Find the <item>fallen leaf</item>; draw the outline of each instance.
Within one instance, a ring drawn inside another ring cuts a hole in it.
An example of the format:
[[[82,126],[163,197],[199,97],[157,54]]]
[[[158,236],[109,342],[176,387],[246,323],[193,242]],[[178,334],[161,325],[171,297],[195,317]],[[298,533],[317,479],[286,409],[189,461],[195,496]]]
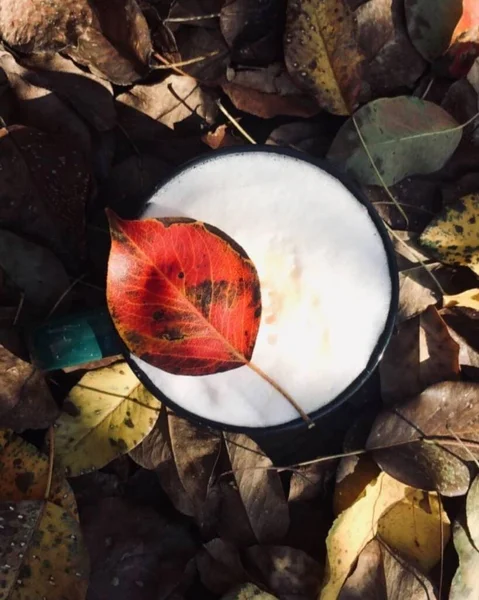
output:
[[[275,63],[263,69],[241,70],[235,72],[231,69],[231,73],[228,78],[228,83],[223,84],[223,89],[234,105],[238,109],[263,118],[272,118],[279,115],[308,117],[316,115],[320,110],[316,101],[299,90],[293,82],[281,64]]]
[[[253,584],[249,583],[240,586],[232,590],[228,593],[222,596],[221,600],[278,600],[277,597],[265,592]]]
[[[89,571],[88,557],[83,541],[78,521],[64,509],[50,502],[29,500],[15,503],[7,502],[0,502],[0,514],[3,530],[0,539],[0,559],[2,566],[0,577],[0,587],[7,598],[39,598],[47,597],[52,600],[85,600],[87,591]]]
[[[421,235],[420,242],[424,248],[440,260],[447,264],[468,266],[477,274],[479,274],[479,194],[471,194],[462,198],[455,203],[447,206],[435,217]]]
[[[478,512],[479,500],[479,476],[476,476],[472,483],[467,495],[466,502],[466,512],[467,526],[470,538],[478,551],[479,551],[479,516]]]
[[[36,52],[44,50],[60,50],[76,42],[80,33],[91,23],[92,13],[86,2],[79,2],[75,0],[70,0],[45,4],[23,0],[6,0],[2,5],[0,12],[0,34],[3,40],[10,46],[21,52]]]
[[[453,529],[453,539],[455,548],[459,558],[459,565],[452,581],[449,596],[449,600],[476,600],[479,593],[479,583],[477,577],[477,571],[479,567],[479,551],[473,543],[469,534],[464,514],[461,514],[454,524]]]
[[[343,586],[337,600],[359,600],[359,598],[366,600],[382,599],[393,600],[402,600],[407,597],[411,600],[437,600],[432,586],[425,576],[409,564],[405,564],[403,558],[397,555],[383,542],[374,539],[365,546],[359,556],[356,567]]]
[[[430,61],[434,61],[446,51],[450,43],[454,30],[460,19],[463,11],[463,0],[444,0],[439,3],[429,0],[406,0],[405,7],[408,30],[411,40],[423,57]]]
[[[401,403],[409,398],[418,394],[431,385],[441,381],[458,379],[460,373],[459,362],[459,346],[450,335],[447,327],[436,309],[431,305],[420,315],[398,325],[397,331],[385,352],[379,367],[381,379],[381,393],[384,402],[389,405],[397,402]]]
[[[397,95],[398,90],[413,87],[428,65],[412,44],[407,31],[404,13],[404,3],[393,0],[370,0],[361,3],[354,12],[354,16],[357,22],[357,38],[359,47],[365,58],[359,98],[361,104],[375,98],[384,96]]]
[[[160,404],[139,382],[126,363],[118,363],[112,366],[86,373],[77,385],[73,387],[64,403],[62,412],[55,425],[55,440],[56,458],[59,464],[69,476],[75,476],[103,467],[115,458],[126,453],[140,443],[152,429],[158,417]]]
[[[136,221],[124,221],[110,211],[109,216],[112,244],[109,261],[107,283],[107,298],[109,310],[116,328],[129,350],[143,360],[170,373],[186,375],[203,375],[226,371],[248,364],[252,354],[260,321],[261,309],[259,282],[255,268],[241,247],[219,230],[203,223],[182,219],[152,219]],[[140,302],[148,307],[147,312],[138,318],[138,313],[131,309]],[[143,291],[138,291],[138,280],[147,284]],[[195,266],[190,261],[191,252],[197,253]],[[155,239],[155,245],[143,243],[147,239]],[[191,315],[187,323],[184,319],[184,313]]]
[[[459,78],[467,74],[474,61],[479,55],[479,9],[475,0],[462,0],[462,14],[456,26],[452,35],[451,44],[447,51],[446,56],[450,62],[449,73],[454,77]]]
[[[462,495],[468,490],[470,477],[468,468],[462,461],[471,459],[471,454],[477,453],[476,447],[479,436],[474,429],[474,425],[479,416],[479,384],[459,382],[439,382],[402,405],[384,411],[377,417],[366,445],[367,449],[374,451],[373,456],[381,468],[403,482],[427,490],[439,490],[443,495],[452,496]],[[456,439],[464,439],[465,448]]]
[[[28,241],[8,231],[0,230],[0,267],[24,294],[25,299],[33,305],[43,309],[51,309],[69,287],[70,281],[62,264],[52,252]]]
[[[90,554],[91,572],[88,597],[117,600],[165,600],[172,597],[175,590],[183,580],[188,578],[187,565],[197,551],[199,544],[187,522],[169,518],[151,506],[131,502],[121,498],[103,498],[81,511],[85,543]]]
[[[260,544],[273,543],[281,540],[287,533],[289,526],[289,518],[288,507],[279,474],[275,471],[267,468],[273,466],[271,461],[251,438],[243,434],[228,434],[225,438],[226,447],[239,494],[255,537]]]
[[[182,61],[193,61],[192,64],[186,65],[181,68],[185,73],[199,82],[210,86],[221,85],[225,81],[227,69],[230,63],[230,56],[228,47],[218,27],[213,29],[209,29],[202,27],[191,27],[187,24],[178,31],[175,35],[175,39]]]
[[[351,507],[361,496],[368,485],[379,476],[380,471],[377,465],[372,458],[367,456],[351,456],[342,458],[336,473],[336,484],[334,489],[333,502],[333,511],[335,516],[339,515],[344,511]]]
[[[47,456],[38,451],[36,447],[11,432],[7,430],[0,430],[0,498],[4,501],[13,502],[27,500],[43,500],[46,492],[49,472],[49,460]],[[49,501],[61,507],[76,518],[78,514],[75,497],[68,483],[62,474],[54,470],[52,478]]]
[[[218,127],[202,136],[202,141],[212,149],[216,150],[220,148],[234,146],[241,146],[245,144],[244,140],[237,137],[231,127],[225,124],[217,126]]]
[[[209,590],[215,594],[224,594],[234,586],[247,581],[247,575],[240,558],[239,548],[234,544],[220,538],[216,538],[206,543],[195,557],[199,575],[204,586]]]
[[[148,73],[150,56],[152,51],[151,39],[147,22],[135,0],[110,0],[106,2],[99,0],[94,0],[92,4],[84,2],[84,12],[91,11],[91,17],[76,39],[76,44],[66,49],[69,56],[79,63],[87,67],[95,74],[105,78],[117,85],[130,85]]]
[[[474,288],[455,295],[444,295],[443,300],[443,306],[449,308],[457,306],[462,307],[466,307],[474,310],[479,311],[479,288]]]
[[[90,192],[91,175],[84,156],[63,139],[48,135],[34,129],[21,126],[13,126],[0,131],[0,218],[3,227],[31,236],[33,240],[39,240],[56,253],[66,265],[77,271],[84,256],[84,237],[85,205]]]
[[[96,130],[100,132],[108,131],[114,128],[116,124],[116,116],[112,86],[107,81],[80,68],[72,61],[57,53],[55,54],[40,53],[21,58],[21,64],[30,70],[25,74],[28,82],[34,81],[37,77],[44,85],[61,99],[66,99],[69,105],[73,107],[86,122]]]
[[[354,115],[355,119],[374,162],[386,185],[392,185],[410,175],[431,173],[441,168],[456,149],[460,141],[462,133],[456,121],[440,107],[430,102],[407,96],[393,98],[381,98],[361,107]],[[332,144],[328,154],[328,159],[342,167],[362,183],[369,185],[382,185],[357,134],[353,121],[349,119],[340,129]]]
[[[167,127],[173,129],[182,123],[182,127],[188,126],[196,131],[203,126],[211,125],[215,119],[217,108],[211,93],[202,90],[196,81],[188,77],[176,75],[171,75],[159,83],[151,85],[137,85],[128,92],[121,94],[116,98],[118,103],[144,114]],[[133,126],[135,125],[135,116],[132,114]]]
[[[281,147],[285,147],[289,146],[317,157],[324,157],[330,145],[330,137],[322,124],[317,124],[310,121],[296,121],[278,126],[270,133],[266,141],[266,145],[276,145]]]
[[[90,151],[92,142],[90,133],[87,126],[66,101],[50,89],[49,83],[39,74],[24,68],[21,64],[17,63],[12,55],[4,51],[0,51],[0,66],[5,70],[11,87],[14,92],[22,123],[54,135],[71,136],[75,141],[76,147],[87,155]]]
[[[253,546],[244,551],[244,563],[250,579],[261,583],[267,591],[285,600],[316,598],[319,591],[322,577],[322,566],[303,551],[285,546]]]
[[[345,0],[307,0],[300,3],[295,0],[288,0],[286,18],[285,39],[285,62],[289,72],[300,88],[313,95],[321,107],[335,114],[343,115],[350,114],[355,105],[361,82],[361,65],[363,58],[357,46],[355,35],[355,22]]]
[[[282,35],[286,5],[286,0],[259,3],[254,0],[227,0],[221,8],[220,17],[220,28],[224,38],[231,49],[233,61],[240,62],[253,61],[257,64],[269,64],[281,58],[282,52]]]
[[[366,487],[364,495],[357,500],[350,508],[340,514],[334,522],[326,540],[327,554],[326,572],[322,590],[319,596],[320,600],[336,600],[341,589],[348,576],[350,571],[358,556],[367,544],[377,535],[377,524],[381,516],[392,506],[404,498],[409,489],[403,484],[390,477],[386,473],[382,473]]]
[[[408,492],[403,499],[388,509],[378,521],[377,532],[379,538],[405,558],[422,572],[429,572],[441,559],[444,549],[450,539],[450,521],[437,494],[409,488]]]
[[[22,432],[27,429],[42,429],[51,426],[58,414],[58,408],[51,395],[42,373],[32,365],[24,361],[0,345],[0,427],[10,428],[18,432]]]

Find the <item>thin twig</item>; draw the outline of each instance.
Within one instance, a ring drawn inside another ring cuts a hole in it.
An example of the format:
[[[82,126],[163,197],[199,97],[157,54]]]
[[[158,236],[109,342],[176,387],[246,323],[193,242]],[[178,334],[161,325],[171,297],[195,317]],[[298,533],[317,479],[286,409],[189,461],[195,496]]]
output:
[[[452,430],[448,424],[445,425],[447,429],[451,434],[459,443],[464,450],[468,453],[471,458],[471,460],[475,463],[479,470],[479,462],[472,452],[471,451],[463,442],[456,433]]]
[[[363,136],[360,128],[354,115],[352,115],[352,121],[365,152],[376,175],[382,186],[404,219],[406,226],[406,230],[409,226],[409,219],[405,212],[398,201],[393,195],[389,188],[385,182],[377,166],[375,161],[370,152],[365,140]]]
[[[424,100],[428,94],[435,80],[434,76],[433,78],[432,76],[424,92],[420,98]]]
[[[78,282],[86,276],[86,274],[84,273],[72,282],[68,288],[64,291],[55,303],[49,312],[45,319],[45,321],[49,319],[52,316],[66,296],[68,295]]]
[[[13,322],[13,327],[17,324],[20,314],[24,304],[25,298],[25,294],[21,291],[20,299],[16,312]]]
[[[48,501],[50,496],[52,484],[53,471],[54,459],[54,448],[55,450],[54,441],[54,430],[52,425],[48,430],[49,442],[49,458],[47,482],[44,497],[45,501]]]
[[[222,13],[212,13],[209,14],[198,16],[183,17],[171,18],[166,18],[164,23],[183,23],[199,21],[211,19],[220,17]]]
[[[220,51],[214,51],[205,55],[187,60],[174,63],[165,62],[161,65],[156,67],[157,70],[164,69],[172,69],[190,65],[195,64],[213,56],[217,55]]]
[[[257,143],[251,136],[227,110],[222,104],[220,100],[217,100],[218,107],[223,114],[228,118],[231,123],[244,137],[248,141],[255,146]]]
[[[184,71],[180,68],[175,66],[169,66],[173,64],[157,52],[156,51],[153,55],[156,59],[164,65],[166,65],[178,74],[194,79],[196,79]]]

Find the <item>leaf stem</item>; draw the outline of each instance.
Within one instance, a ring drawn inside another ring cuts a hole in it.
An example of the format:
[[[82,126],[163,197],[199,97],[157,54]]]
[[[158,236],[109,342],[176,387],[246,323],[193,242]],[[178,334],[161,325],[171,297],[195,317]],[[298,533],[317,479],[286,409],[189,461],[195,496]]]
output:
[[[52,484],[55,445],[54,440],[54,430],[52,425],[48,430],[49,442],[49,458],[48,471],[47,482],[44,497],[45,501],[48,501],[50,496]]]
[[[207,20],[215,18],[218,18],[222,15],[219,13],[211,13],[205,15],[185,17],[170,18],[166,18],[164,22],[167,23],[185,23],[198,21]]]
[[[217,105],[220,111],[228,118],[231,123],[244,137],[248,141],[252,144],[256,145],[257,143],[243,127],[239,123],[227,110],[222,104],[220,100],[217,100]]]
[[[190,65],[195,64],[213,56],[217,55],[220,51],[213,51],[209,53],[202,56],[174,63],[170,63],[161,57],[161,59],[159,54],[155,54],[155,57],[159,59],[163,64],[156,67],[156,69],[177,69],[181,67]],[[182,70],[180,73],[186,75]]]

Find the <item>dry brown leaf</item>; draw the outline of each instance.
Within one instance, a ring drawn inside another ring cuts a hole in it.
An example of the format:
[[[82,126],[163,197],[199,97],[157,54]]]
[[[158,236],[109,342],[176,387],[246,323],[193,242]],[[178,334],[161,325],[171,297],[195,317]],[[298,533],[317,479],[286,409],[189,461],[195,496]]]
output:
[[[465,494],[469,486],[469,470],[462,460],[471,460],[471,454],[477,454],[477,445],[479,434],[476,423],[479,418],[479,384],[460,382],[443,382],[432,386],[406,403],[381,413],[375,422],[366,445],[367,449],[374,450],[373,456],[381,468],[395,477],[408,484],[422,489],[439,490],[443,495],[453,496]],[[459,443],[457,438],[465,441]]]
[[[219,538],[216,538],[205,544],[196,556],[196,563],[201,580],[204,586],[215,594],[223,594],[230,590],[233,586],[247,581],[247,574],[241,561],[238,547],[234,544]]]
[[[355,21],[345,0],[308,0],[300,3],[295,0],[288,0],[285,34],[285,61],[288,71],[301,88],[314,96],[321,107],[335,114],[343,115],[350,114],[356,103],[361,84],[361,70],[363,58],[357,45]]]
[[[21,59],[21,64],[31,70],[26,73],[26,79],[30,82],[35,81],[35,77],[42,81],[44,86],[51,90],[61,99],[74,108],[77,113],[91,126],[99,132],[109,131],[116,126],[116,117],[112,87],[110,83],[80,68],[72,61],[59,54],[39,53]]]
[[[285,546],[254,546],[245,550],[243,562],[251,580],[261,582],[262,586],[282,600],[290,600],[315,598],[319,592],[322,576],[322,566],[301,550]]]
[[[435,600],[436,596],[432,585],[422,573],[405,562],[403,558],[397,555],[386,545],[376,539],[368,543],[359,556],[356,567],[343,586],[337,600],[403,600],[407,598],[411,600]]]
[[[308,117],[316,115],[320,110],[315,100],[303,94],[295,85],[280,63],[275,63],[263,69],[231,71],[228,77],[228,83],[223,85],[223,90],[234,104],[236,108],[263,118],[271,118],[279,115]]]
[[[90,172],[82,154],[63,139],[50,136],[34,129],[20,126],[13,126],[0,131],[0,216],[3,226],[19,231],[38,239],[62,258],[65,264],[75,270],[79,270],[84,253],[84,235],[85,205],[90,192]]]
[[[409,38],[406,28],[403,3],[395,0],[370,0],[364,3],[354,12],[358,25],[358,43],[366,59],[363,88],[361,99],[362,103],[377,97],[397,93],[398,89],[413,86],[426,68],[427,63],[413,46]]]
[[[225,81],[226,71],[230,63],[230,59],[229,50],[218,27],[212,29],[208,29],[201,27],[192,27],[187,24],[178,31],[175,35],[175,39],[180,55],[182,61],[186,61],[193,60],[192,64],[181,67],[183,71],[198,81],[208,85],[220,85]]]
[[[22,432],[27,429],[42,429],[51,426],[59,413],[58,408],[52,397],[41,372],[32,365],[17,357],[2,346],[0,346],[0,427],[10,428],[18,432]]]
[[[62,98],[52,92],[47,81],[40,75],[25,68],[16,62],[13,56],[7,52],[0,50],[0,65],[7,74],[9,82],[14,92],[23,124],[32,126],[48,133],[68,136],[75,141],[75,146],[86,154],[90,153],[91,143],[90,133],[86,125],[69,104],[64,102]]]
[[[421,315],[400,324],[396,333],[386,351],[380,365],[381,387],[383,401],[387,404],[404,401],[408,398],[417,394],[429,386],[440,381],[457,379],[459,375],[459,346],[452,338],[445,323],[435,308],[430,306]]]
[[[250,525],[256,538],[259,543],[273,543],[282,539],[287,533],[289,526],[289,518],[288,507],[280,478],[276,471],[267,469],[272,466],[272,462],[252,439],[242,434],[227,434],[225,438],[226,446],[238,492],[247,514]]]
[[[132,108],[169,128],[173,129],[185,120],[197,130],[204,126],[211,125],[214,121],[217,111],[217,106],[211,93],[202,90],[194,79],[178,75],[171,75],[159,83],[151,85],[137,85],[129,91],[119,95],[116,101],[121,105]]]
[[[295,121],[293,122],[284,124],[277,127],[270,133],[266,141],[266,145],[275,145],[283,147],[289,146],[317,157],[324,157],[330,145],[330,136],[323,125],[308,121]]]

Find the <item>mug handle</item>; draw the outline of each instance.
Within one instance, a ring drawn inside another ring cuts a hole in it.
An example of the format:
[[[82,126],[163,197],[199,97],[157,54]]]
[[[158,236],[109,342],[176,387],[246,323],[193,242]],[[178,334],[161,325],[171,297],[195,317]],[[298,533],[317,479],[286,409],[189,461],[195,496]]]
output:
[[[48,371],[77,366],[85,363],[124,353],[124,348],[115,329],[107,308],[100,308],[85,312],[53,319],[37,327],[29,337],[28,342],[32,363],[42,370]]]

